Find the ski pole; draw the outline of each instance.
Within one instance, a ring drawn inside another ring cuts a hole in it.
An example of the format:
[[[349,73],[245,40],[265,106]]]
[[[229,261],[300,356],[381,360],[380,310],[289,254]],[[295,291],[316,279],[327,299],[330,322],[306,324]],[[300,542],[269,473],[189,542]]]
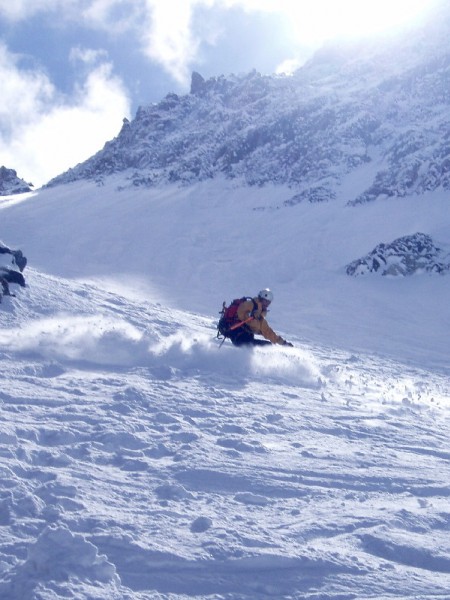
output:
[[[230,327],[229,331],[235,330],[236,329],[253,319],[255,318],[251,316],[246,319],[245,320],[235,324],[234,325]]]

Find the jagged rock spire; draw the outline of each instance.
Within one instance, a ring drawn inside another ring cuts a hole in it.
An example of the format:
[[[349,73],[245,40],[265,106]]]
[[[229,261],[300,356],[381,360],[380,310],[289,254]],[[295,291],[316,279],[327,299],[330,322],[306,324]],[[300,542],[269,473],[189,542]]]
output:
[[[202,91],[204,89],[205,81],[205,80],[198,72],[194,71],[192,74],[191,79],[191,85],[190,92],[191,94],[195,94]]]

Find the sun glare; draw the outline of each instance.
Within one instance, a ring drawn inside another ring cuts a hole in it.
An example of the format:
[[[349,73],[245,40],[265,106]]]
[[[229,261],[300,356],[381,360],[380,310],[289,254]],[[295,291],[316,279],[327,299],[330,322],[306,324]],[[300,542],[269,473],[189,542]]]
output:
[[[306,3],[295,0],[284,0],[283,4],[298,37],[305,43],[317,43],[329,39],[340,37],[357,37],[386,32],[398,28],[419,17],[424,10],[432,4],[433,0],[373,0],[316,0],[311,3]]]

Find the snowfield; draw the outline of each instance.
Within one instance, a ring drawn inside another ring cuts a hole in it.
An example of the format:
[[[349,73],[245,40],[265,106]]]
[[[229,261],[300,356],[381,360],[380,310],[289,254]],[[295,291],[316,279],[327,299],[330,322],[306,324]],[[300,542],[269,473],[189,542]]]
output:
[[[387,203],[348,209],[342,203],[282,208],[283,191],[212,187],[212,182],[190,189],[167,188],[119,192],[112,185],[101,188],[85,182],[58,187],[14,199],[6,198],[0,208],[1,237],[10,247],[20,247],[28,258],[27,287],[0,304],[0,599],[5,600],[113,600],[264,600],[427,599],[450,598],[450,476],[449,277],[425,276],[398,279],[346,277],[344,267],[379,243],[420,229],[449,244],[448,199],[438,193],[428,199],[389,200],[389,222],[385,222]],[[275,293],[268,321],[295,346],[236,350],[228,341],[219,347],[215,327],[221,302],[269,286]]]

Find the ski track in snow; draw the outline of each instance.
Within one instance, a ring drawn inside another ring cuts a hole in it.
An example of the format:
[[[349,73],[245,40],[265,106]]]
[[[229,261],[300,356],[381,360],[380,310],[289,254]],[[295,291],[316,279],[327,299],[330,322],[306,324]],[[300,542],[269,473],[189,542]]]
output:
[[[0,597],[5,600],[72,598],[180,599],[185,598],[243,599],[284,598],[344,599],[357,598],[449,598],[450,583],[450,451],[448,446],[450,393],[449,377],[378,357],[354,355],[322,347],[310,347],[295,339],[295,349],[240,350],[225,344],[219,349],[212,319],[126,299],[85,283],[64,281],[29,270],[30,287],[13,300],[4,300],[0,349],[0,527]]]

